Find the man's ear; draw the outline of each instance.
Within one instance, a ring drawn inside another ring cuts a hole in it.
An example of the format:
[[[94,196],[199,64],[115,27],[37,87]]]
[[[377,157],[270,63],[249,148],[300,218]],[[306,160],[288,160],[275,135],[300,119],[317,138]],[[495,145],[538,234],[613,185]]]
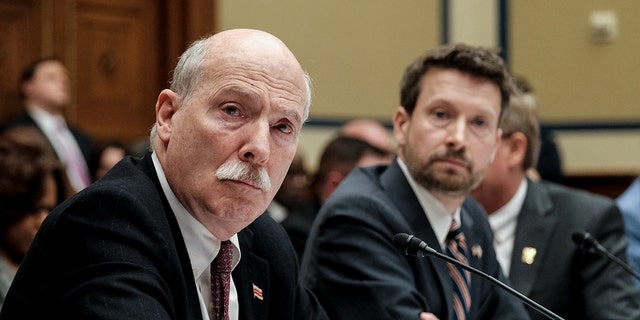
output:
[[[164,89],[159,95],[155,106],[156,116],[156,127],[158,136],[160,137],[162,141],[168,141],[172,131],[173,125],[173,117],[177,111],[180,105],[179,97],[176,93],[168,89]]]
[[[329,197],[338,186],[339,184],[345,177],[342,173],[334,170],[327,173],[326,178],[321,190],[322,194],[321,196],[323,202]]]
[[[20,85],[20,93],[23,95],[21,96],[27,97],[31,96],[33,89],[33,80],[30,80],[25,82]]]
[[[406,141],[406,137],[405,135],[408,129],[408,126],[410,122],[410,116],[406,110],[403,106],[398,106],[396,112],[392,118],[394,134],[398,145],[404,145]]]
[[[508,140],[508,148],[509,152],[508,165],[521,167],[527,152],[528,142],[526,136],[521,132],[514,132]]]

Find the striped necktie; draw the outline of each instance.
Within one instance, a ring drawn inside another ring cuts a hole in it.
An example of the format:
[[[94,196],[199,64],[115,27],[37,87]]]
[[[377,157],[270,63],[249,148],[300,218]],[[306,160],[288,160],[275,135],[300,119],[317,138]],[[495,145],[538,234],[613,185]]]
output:
[[[471,305],[470,289],[470,272],[454,264],[448,263],[449,274],[452,279],[454,292],[453,299],[453,304],[455,315],[454,319],[461,320],[465,320]],[[457,260],[468,266],[467,252],[467,248],[464,235],[458,223],[453,219],[446,241],[446,251],[447,255]]]
[[[222,242],[220,250],[211,265],[211,289],[214,312],[212,319],[219,320],[229,320],[229,306],[230,280],[232,265],[232,243],[228,240]]]

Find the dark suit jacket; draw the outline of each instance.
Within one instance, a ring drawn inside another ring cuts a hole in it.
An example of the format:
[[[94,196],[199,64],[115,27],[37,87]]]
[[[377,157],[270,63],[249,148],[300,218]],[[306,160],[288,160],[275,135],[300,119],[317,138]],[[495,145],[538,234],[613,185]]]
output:
[[[299,258],[302,258],[307,239],[312,225],[318,213],[320,206],[319,200],[315,199],[313,201],[293,208],[285,219],[281,223],[281,224],[289,236],[295,250]]]
[[[91,158],[94,146],[94,142],[92,138],[77,127],[68,124],[68,128],[75,139],[79,147],[85,161],[88,165]],[[44,135],[41,129],[30,115],[25,113],[19,117],[12,120],[3,125],[3,129],[7,129],[16,127],[27,126],[32,126],[38,129]]]
[[[103,179],[77,194],[54,210],[43,224],[8,293],[0,318],[5,319],[155,319],[201,319],[201,310],[187,250],[174,215],[163,193],[154,170],[150,155],[140,160],[127,157],[113,168]],[[284,230],[268,216],[263,215],[238,235],[243,257],[233,273],[240,305],[240,319],[324,319],[326,316],[313,296],[298,286],[298,269],[295,253]],[[262,289],[263,299],[255,298],[253,289],[254,285]]]
[[[433,312],[441,320],[452,319],[452,284],[445,262],[434,257],[418,258],[405,255],[393,246],[392,239],[398,232],[410,233],[423,240],[431,247],[441,252],[441,248],[421,206],[397,163],[393,165],[354,169],[341,183],[321,209],[311,231],[302,263],[302,282],[313,290],[331,319],[417,319],[421,311]],[[476,254],[470,256],[470,265],[486,272],[498,279],[505,280],[495,256],[492,244],[492,234],[484,210],[474,201],[469,199],[462,208],[461,219],[468,246]],[[472,275],[471,286],[472,305],[469,319],[529,319],[522,304],[504,291],[480,276]]]
[[[602,257],[581,250],[572,242],[571,235],[577,231],[586,231],[595,237],[602,245],[619,258],[626,260],[625,252],[627,244],[621,213],[612,200],[548,182],[536,183],[529,182],[526,198],[519,216],[509,278],[514,288],[566,319],[640,319],[640,298],[629,274],[624,269]],[[523,263],[523,251],[525,247],[536,249],[536,254],[532,264]],[[536,319],[547,319],[542,315],[531,311],[531,318]]]

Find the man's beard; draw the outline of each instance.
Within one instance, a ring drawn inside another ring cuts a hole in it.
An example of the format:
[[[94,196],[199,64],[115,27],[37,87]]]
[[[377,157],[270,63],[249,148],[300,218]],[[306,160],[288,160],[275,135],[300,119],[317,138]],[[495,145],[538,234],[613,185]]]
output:
[[[270,178],[267,172],[263,167],[253,166],[250,163],[237,160],[233,161],[229,161],[222,164],[216,171],[216,177],[220,180],[231,180],[235,181],[248,182],[258,186],[262,190],[266,192],[271,190],[271,183]]]
[[[408,152],[406,158],[406,164],[413,178],[422,186],[432,192],[436,192],[446,194],[452,196],[465,196],[481,182],[482,173],[478,173],[474,174],[473,165],[464,155],[462,150],[457,151],[449,150],[444,154],[435,154],[429,157],[428,161],[424,164],[413,152]],[[465,170],[466,174],[462,174],[459,170],[449,169],[437,169],[434,165],[439,159],[456,159],[465,163]]]

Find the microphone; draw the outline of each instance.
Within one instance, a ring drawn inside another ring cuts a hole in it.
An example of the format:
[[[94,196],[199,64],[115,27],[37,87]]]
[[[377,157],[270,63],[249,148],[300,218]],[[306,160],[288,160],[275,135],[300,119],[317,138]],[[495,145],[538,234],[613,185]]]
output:
[[[394,236],[393,241],[394,246],[406,255],[420,257],[424,257],[427,255],[431,255],[461,267],[488,280],[507,291],[518,298],[524,303],[540,313],[551,319],[564,320],[564,319],[554,313],[536,302],[517,291],[499,280],[488,274],[461,262],[445,254],[439,252],[430,247],[423,241],[415,236],[404,233],[399,233]]]
[[[636,278],[640,280],[640,274],[634,271],[632,267],[611,253],[599,243],[597,239],[587,232],[581,231],[572,233],[572,239],[578,246],[581,250],[586,250],[590,253],[597,253],[614,262],[620,266]]]

